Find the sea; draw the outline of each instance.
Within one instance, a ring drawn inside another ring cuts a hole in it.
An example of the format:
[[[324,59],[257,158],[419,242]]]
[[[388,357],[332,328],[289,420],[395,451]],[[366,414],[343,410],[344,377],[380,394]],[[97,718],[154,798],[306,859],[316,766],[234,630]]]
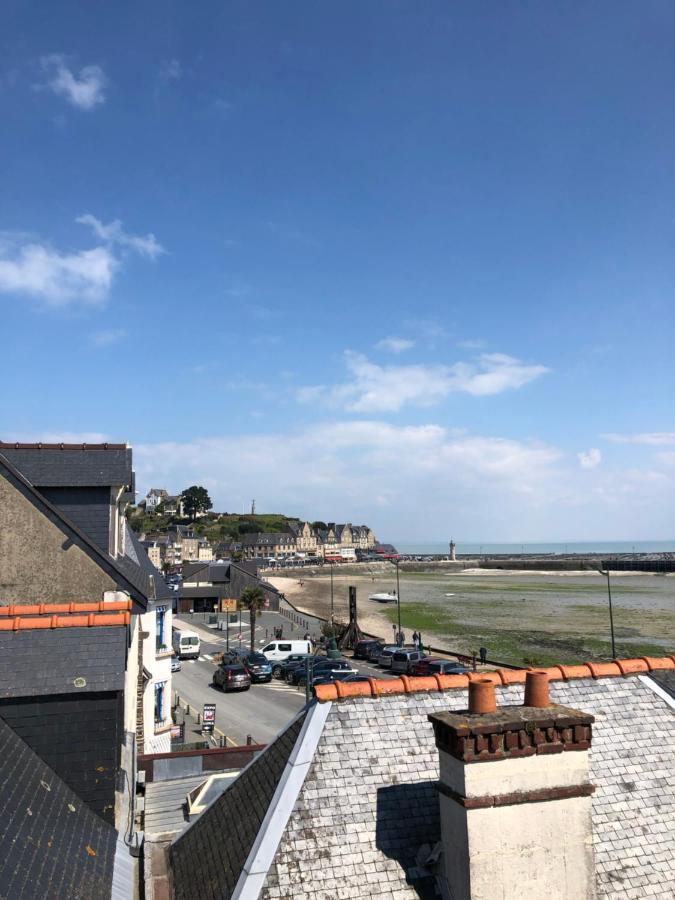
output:
[[[541,543],[467,543],[457,542],[456,553],[460,555],[527,554],[563,555],[600,553],[607,554],[654,553],[675,552],[675,540],[668,541],[573,542]],[[404,541],[393,542],[400,553],[415,555],[429,554],[448,555],[448,542],[409,543]]]

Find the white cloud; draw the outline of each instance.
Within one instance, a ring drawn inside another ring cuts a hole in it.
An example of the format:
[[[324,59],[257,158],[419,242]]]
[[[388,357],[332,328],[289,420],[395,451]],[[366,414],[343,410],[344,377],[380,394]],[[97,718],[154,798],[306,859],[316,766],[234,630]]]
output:
[[[68,102],[82,110],[90,110],[105,102],[104,90],[108,83],[107,79],[100,66],[92,65],[83,67],[76,76],[66,64],[66,57],[56,54],[45,57],[41,60],[43,69],[48,73],[49,78],[47,85],[54,93],[65,98]]]
[[[77,303],[92,306],[101,305],[107,298],[115,276],[122,264],[122,257],[117,247],[127,248],[153,260],[164,251],[151,233],[143,237],[126,234],[118,220],[106,225],[88,213],[76,220],[92,227],[95,234],[104,244],[90,249],[75,251],[59,251],[29,235],[4,233],[0,242],[0,293],[30,296],[52,307],[63,307]]]
[[[377,349],[388,351],[398,354],[413,347],[416,343],[411,340],[392,336],[388,336],[380,341],[375,345]]]
[[[108,243],[130,248],[142,255],[151,259],[155,259],[166,252],[152,233],[142,236],[132,235],[125,232],[119,219],[115,220],[106,225],[94,216],[90,214],[83,214],[76,219],[77,223],[91,227],[97,237]]]
[[[71,253],[61,253],[41,244],[30,243],[7,251],[6,245],[0,253],[0,293],[30,295],[54,307],[65,306],[75,301],[96,306],[105,300],[119,262],[108,248],[102,247]]]
[[[596,448],[592,448],[585,452],[581,452],[576,455],[578,459],[581,467],[587,469],[591,469],[596,467],[602,462],[602,455],[600,450]]]
[[[89,336],[93,346],[100,347],[109,346],[119,342],[125,338],[127,334],[125,329],[117,328],[119,329],[110,329],[98,331]]]
[[[93,432],[52,431],[50,432],[29,433],[23,432],[12,432],[7,434],[3,434],[0,439],[7,442],[44,443],[69,443],[74,444],[85,443],[89,444],[104,443],[111,439],[104,433]]]
[[[201,482],[208,488],[218,510],[237,509],[255,495],[260,507],[305,517],[370,523],[381,540],[446,540],[452,535],[485,541],[568,540],[571,533],[579,540],[638,540],[672,533],[672,506],[675,501],[675,477],[653,471],[605,471],[603,467],[579,470],[560,449],[545,443],[494,436],[457,433],[435,424],[402,427],[381,421],[332,421],[304,429],[196,439],[188,441],[134,445],[134,461],[140,492],[157,483],[177,486]]]
[[[483,354],[471,363],[460,362],[453,365],[425,365],[379,366],[360,354],[349,351],[345,355],[346,365],[351,377],[351,381],[330,388],[322,385],[306,387],[298,392],[297,397],[301,402],[312,401],[322,397],[335,406],[355,412],[397,411],[407,405],[426,407],[436,404],[453,392],[462,392],[477,396],[494,395],[510,389],[517,389],[550,370],[544,366],[524,364],[518,360],[503,354]]]
[[[481,350],[485,348],[485,342],[481,339],[470,339],[457,342],[456,346],[463,349],[477,350]]]
[[[159,77],[162,82],[167,83],[180,80],[183,76],[183,67],[178,59],[173,58],[165,61],[160,65]]]
[[[612,443],[627,444],[650,445],[671,445],[675,444],[675,432],[650,432],[646,433],[625,434],[615,433],[608,433],[601,435],[604,439]]]

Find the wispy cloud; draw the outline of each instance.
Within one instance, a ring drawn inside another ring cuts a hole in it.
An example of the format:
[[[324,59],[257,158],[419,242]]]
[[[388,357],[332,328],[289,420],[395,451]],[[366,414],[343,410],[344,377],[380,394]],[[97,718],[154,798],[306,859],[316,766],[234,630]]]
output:
[[[125,234],[119,221],[105,225],[88,213],[76,221],[92,226],[95,235],[105,243],[101,246],[77,251],[59,251],[31,236],[19,234],[13,236],[5,233],[0,243],[0,293],[29,296],[53,307],[63,307],[77,303],[93,306],[102,304],[107,298],[115,276],[122,264],[123,255],[117,248],[126,248],[153,259],[164,251],[152,234],[142,237]]]
[[[110,440],[108,436],[104,433],[96,432],[88,432],[58,431],[36,432],[14,432],[6,433],[1,436],[1,440],[9,442],[44,443],[70,443],[74,444],[83,443],[91,444],[102,443]]]
[[[224,289],[223,293],[228,297],[239,298],[246,296],[251,292],[251,287],[246,284],[235,283],[229,287]]]
[[[109,248],[102,247],[70,253],[61,253],[44,245],[32,243],[13,248],[8,255],[6,247],[0,258],[0,293],[29,295],[56,307],[76,302],[93,305],[101,304],[108,294],[119,262]]]
[[[132,235],[125,232],[119,219],[105,224],[89,213],[77,217],[76,222],[91,227],[97,237],[110,244],[115,244],[132,249],[143,256],[154,259],[166,252],[164,248],[160,245],[152,233],[142,236]]]
[[[379,341],[376,345],[376,349],[388,351],[397,354],[412,348],[416,344],[413,340],[391,336],[389,336]]]
[[[484,340],[480,339],[471,339],[469,340],[458,341],[456,345],[459,348],[463,349],[476,350],[480,350],[484,349],[486,345]]]
[[[182,65],[178,59],[172,58],[172,59],[163,61],[160,66],[159,73],[159,80],[165,84],[175,81],[181,80],[184,74]]]
[[[653,446],[670,445],[675,444],[675,432],[648,432],[646,433],[623,434],[619,433],[606,433],[602,435],[604,439],[612,443],[625,444],[651,445]]]
[[[577,456],[581,468],[590,469],[597,467],[602,462],[602,455],[600,450],[596,448],[592,448],[587,451],[578,453]]]
[[[103,347],[115,344],[123,340],[127,335],[126,329],[118,328],[116,329],[106,329],[95,332],[90,335],[90,340],[93,345],[97,347]]]
[[[76,75],[66,64],[66,56],[59,54],[52,54],[41,59],[42,68],[47,74],[48,79],[46,86],[56,94],[63,97],[72,105],[82,110],[91,110],[105,102],[105,89],[108,84],[108,80],[100,67],[95,65],[84,66]]]
[[[374,412],[397,411],[408,404],[423,407],[435,405],[453,392],[461,392],[476,396],[487,396],[519,388],[551,370],[541,365],[529,365],[504,354],[483,354],[471,363],[459,362],[453,365],[423,365],[379,366],[362,355],[347,350],[345,361],[352,380],[335,386],[316,385],[301,389],[296,396],[300,402],[310,402],[322,397],[332,404],[354,412]]]

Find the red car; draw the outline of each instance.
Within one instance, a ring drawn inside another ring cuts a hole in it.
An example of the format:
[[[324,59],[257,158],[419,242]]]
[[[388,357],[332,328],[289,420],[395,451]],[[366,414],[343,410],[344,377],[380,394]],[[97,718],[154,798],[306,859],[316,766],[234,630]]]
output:
[[[437,674],[443,674],[447,675],[468,673],[470,670],[455,661],[440,658],[428,657],[421,660],[414,665],[411,673],[416,676],[425,676]]]

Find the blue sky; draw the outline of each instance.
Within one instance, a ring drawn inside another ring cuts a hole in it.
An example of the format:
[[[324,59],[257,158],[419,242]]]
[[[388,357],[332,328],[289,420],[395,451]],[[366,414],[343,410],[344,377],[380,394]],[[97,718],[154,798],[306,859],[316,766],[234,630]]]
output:
[[[673,182],[675,61],[672,52],[675,14],[671,4],[411,3],[201,3],[7,3],[0,14],[0,304],[3,326],[1,433],[6,439],[72,436],[130,441],[141,488],[205,483],[220,509],[239,510],[255,496],[259,508],[316,518],[370,522],[383,539],[505,541],[669,538],[675,497]]]

